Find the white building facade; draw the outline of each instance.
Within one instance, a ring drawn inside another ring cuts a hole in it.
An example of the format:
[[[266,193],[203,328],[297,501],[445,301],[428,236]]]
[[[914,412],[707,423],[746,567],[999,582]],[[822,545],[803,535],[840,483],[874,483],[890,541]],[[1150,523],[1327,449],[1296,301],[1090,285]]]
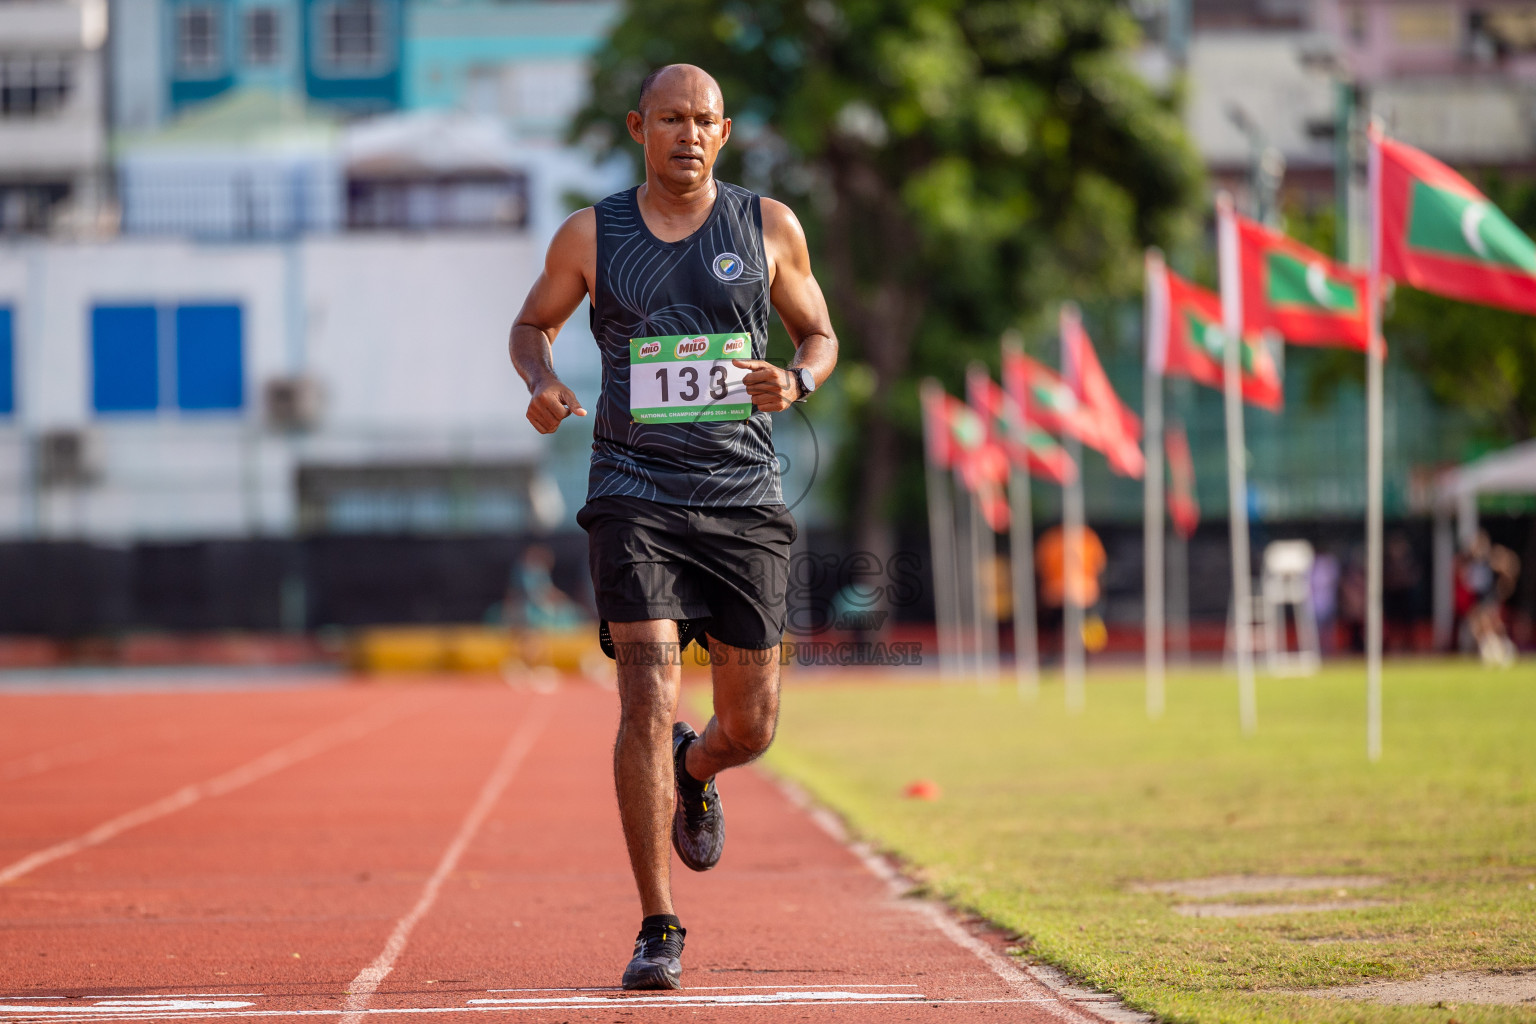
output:
[[[100,215],[104,191],[103,170],[106,153],[104,54],[108,25],[106,0],[34,0],[24,3],[0,3],[0,236],[61,229],[90,230]]]

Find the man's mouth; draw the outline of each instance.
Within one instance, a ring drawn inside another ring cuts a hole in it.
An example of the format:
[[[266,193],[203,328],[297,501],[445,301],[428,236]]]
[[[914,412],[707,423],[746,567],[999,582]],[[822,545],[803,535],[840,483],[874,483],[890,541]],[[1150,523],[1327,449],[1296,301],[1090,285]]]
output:
[[[702,158],[696,155],[683,153],[685,154],[675,154],[672,159],[679,161],[702,164]]]

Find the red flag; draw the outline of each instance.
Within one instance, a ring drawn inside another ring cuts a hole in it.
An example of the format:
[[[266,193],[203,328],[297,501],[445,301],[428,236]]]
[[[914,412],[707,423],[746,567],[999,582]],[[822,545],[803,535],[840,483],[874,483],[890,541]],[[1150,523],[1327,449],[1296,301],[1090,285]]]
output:
[[[967,380],[969,401],[986,419],[995,437],[1007,452],[1012,464],[1038,476],[1062,484],[1070,482],[1076,476],[1076,468],[1069,454],[1042,428],[1026,421],[1024,414],[1015,398],[983,372],[968,374]]]
[[[1003,377],[1005,390],[1024,410],[1027,421],[1058,435],[1069,436],[1084,440],[1089,427],[1075,395],[1057,373],[1015,348],[1005,348],[1003,355]]]
[[[1060,320],[1063,345],[1063,377],[1076,396],[1086,432],[1080,439],[1104,454],[1112,470],[1124,476],[1140,478],[1144,471],[1144,458],[1138,443],[1141,431],[1139,418],[1120,402],[1100,364],[1074,307],[1064,307]]]
[[[1148,259],[1147,287],[1153,292],[1153,344],[1147,356],[1155,371],[1187,377],[1216,390],[1224,389],[1224,354],[1227,335],[1223,328],[1220,299],[1213,291],[1199,287],[1168,270],[1160,259]],[[1270,331],[1268,341],[1262,336],[1248,336],[1241,352],[1241,385],[1243,400],[1275,412],[1283,408],[1283,391],[1277,351],[1284,353],[1278,336]]]
[[[1419,289],[1464,301],[1536,314],[1536,245],[1462,176],[1424,152],[1371,132],[1373,205],[1378,219],[1378,254],[1380,274]]]
[[[953,469],[963,486],[975,497],[990,528],[996,532],[1006,531],[1009,524],[1009,512],[1005,489],[1009,471],[1008,454],[1000,444],[991,438],[984,418],[965,403],[935,388],[923,392],[923,408],[926,424],[927,457],[936,467]]]
[[[1368,331],[1366,275],[1332,260],[1317,251],[1263,225],[1234,214],[1239,253],[1244,334],[1255,333],[1270,329],[1277,331],[1291,344],[1337,346],[1366,351]]]
[[[1165,446],[1169,471],[1170,483],[1168,494],[1168,509],[1175,528],[1181,537],[1187,539],[1193,535],[1199,525],[1200,511],[1195,490],[1194,469],[1186,434],[1182,426],[1172,422],[1165,431]]]

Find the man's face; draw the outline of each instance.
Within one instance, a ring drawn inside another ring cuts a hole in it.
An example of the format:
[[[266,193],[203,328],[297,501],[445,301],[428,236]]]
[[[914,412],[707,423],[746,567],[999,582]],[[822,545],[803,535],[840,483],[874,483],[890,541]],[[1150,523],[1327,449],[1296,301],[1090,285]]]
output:
[[[731,122],[724,116],[722,99],[712,80],[707,75],[694,71],[679,70],[665,75],[654,83],[646,100],[644,113],[630,112],[627,122],[632,137],[643,146],[648,169],[656,178],[684,190],[700,185],[708,180],[721,147],[729,137]]]

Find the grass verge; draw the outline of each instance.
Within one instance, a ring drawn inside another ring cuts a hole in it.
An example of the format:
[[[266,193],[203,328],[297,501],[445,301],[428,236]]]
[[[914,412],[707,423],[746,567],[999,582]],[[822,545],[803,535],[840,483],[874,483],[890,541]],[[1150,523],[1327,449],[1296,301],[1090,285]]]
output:
[[[1373,765],[1364,758],[1364,672],[1358,668],[1331,669],[1311,679],[1259,681],[1259,733],[1247,738],[1238,731],[1235,684],[1215,670],[1169,677],[1167,715],[1153,723],[1145,716],[1139,673],[1090,676],[1088,713],[1066,715],[1060,686],[1048,682],[1036,703],[1021,702],[1011,687],[905,682],[787,686],[771,766],[841,813],[855,830],[906,862],[930,892],[1022,935],[1027,951],[1166,1019],[1177,1021],[1532,1021],[1536,1006],[1388,1006],[1320,998],[1287,991],[1460,970],[1493,971],[1536,968],[1536,672],[1523,668],[1499,674],[1445,661],[1387,666],[1383,761]],[[1138,890],[1142,883],[1242,875],[1380,876],[1381,885],[1220,897],[1219,903],[1379,902],[1371,907],[1228,918],[1179,916],[1174,907],[1214,900]],[[919,777],[937,781],[943,797],[931,802],[903,798],[903,787]]]

